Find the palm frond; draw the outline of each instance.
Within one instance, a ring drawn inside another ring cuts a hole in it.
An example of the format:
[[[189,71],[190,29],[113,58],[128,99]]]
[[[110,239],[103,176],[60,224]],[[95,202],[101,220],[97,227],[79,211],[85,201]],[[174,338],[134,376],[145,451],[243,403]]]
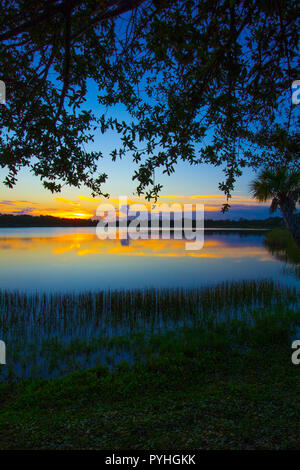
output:
[[[251,182],[250,187],[250,192],[252,196],[260,202],[264,202],[272,198],[277,198],[284,194],[296,202],[299,198],[300,184],[300,172],[290,170],[287,168],[272,168],[262,170],[254,181]]]
[[[267,201],[272,195],[272,193],[267,182],[263,180],[255,180],[251,182],[250,187],[250,192],[253,198],[257,199],[258,201],[263,202]]]

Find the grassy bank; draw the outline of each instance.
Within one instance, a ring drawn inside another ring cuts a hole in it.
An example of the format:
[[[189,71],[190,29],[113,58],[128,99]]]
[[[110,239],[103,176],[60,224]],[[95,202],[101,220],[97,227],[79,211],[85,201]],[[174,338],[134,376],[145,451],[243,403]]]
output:
[[[172,331],[147,335],[139,333],[131,337],[131,345],[141,345],[145,353],[145,360],[133,364],[119,363],[113,370],[100,366],[76,372],[60,378],[48,380],[25,380],[17,382],[3,382],[0,386],[0,449],[7,449],[178,449],[299,449],[300,413],[300,367],[291,363],[291,341],[296,335],[300,324],[298,311],[277,306],[275,310],[252,310],[251,321],[236,318],[194,327],[185,326]],[[118,342],[129,342],[128,337],[119,337]]]

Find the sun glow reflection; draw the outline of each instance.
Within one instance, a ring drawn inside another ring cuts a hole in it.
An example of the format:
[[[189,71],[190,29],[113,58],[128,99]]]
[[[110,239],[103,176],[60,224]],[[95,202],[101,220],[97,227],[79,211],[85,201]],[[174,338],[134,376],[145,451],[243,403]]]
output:
[[[0,238],[0,249],[3,254],[9,250],[17,256],[20,251],[30,251],[42,257],[63,256],[72,256],[76,255],[80,257],[92,255],[111,256],[166,257],[217,258],[215,259],[231,258],[260,257],[264,259],[268,256],[264,247],[253,246],[244,242],[242,250],[240,244],[233,245],[213,235],[211,235],[205,239],[203,250],[187,251],[185,248],[186,239],[178,240],[173,239],[169,240],[158,239],[134,240],[129,239],[103,240],[99,240],[95,233],[76,232],[76,233],[59,235],[52,237],[38,237],[26,238],[18,237]]]

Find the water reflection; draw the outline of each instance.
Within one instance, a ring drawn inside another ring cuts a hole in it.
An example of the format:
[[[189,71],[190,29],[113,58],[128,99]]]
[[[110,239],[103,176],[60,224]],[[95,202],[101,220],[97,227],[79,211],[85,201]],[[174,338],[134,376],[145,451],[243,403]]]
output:
[[[48,290],[65,289],[69,290],[129,287],[174,287],[178,286],[191,287],[228,280],[271,278],[291,283],[297,282],[291,273],[282,273],[282,257],[264,245],[264,232],[223,230],[215,231],[205,231],[204,249],[192,251],[185,250],[186,240],[143,239],[135,240],[120,237],[116,240],[98,240],[94,228],[28,228],[26,229],[0,229],[0,251],[2,268],[0,275],[0,284],[2,288],[15,289]]]
[[[189,251],[185,249],[186,239],[179,240],[172,237],[171,240],[155,239],[146,239],[133,240],[128,236],[124,239],[119,236],[116,240],[99,240],[95,233],[69,233],[47,237],[4,237],[0,238],[0,250],[11,250],[12,252],[29,251],[33,254],[43,252],[55,255],[63,255],[70,252],[77,256],[84,256],[96,254],[109,254],[123,256],[179,257],[220,258],[233,258],[241,256],[241,246],[243,250],[243,257],[253,257],[262,256],[266,259],[271,259],[263,246],[257,243],[257,237],[252,235],[225,233],[226,234],[213,233],[206,236],[204,247],[200,250]]]
[[[285,264],[284,269],[288,272],[292,272],[296,277],[300,278],[300,251],[297,246],[295,242],[287,231],[282,230],[275,231],[265,238],[265,245],[271,254],[278,260]]]

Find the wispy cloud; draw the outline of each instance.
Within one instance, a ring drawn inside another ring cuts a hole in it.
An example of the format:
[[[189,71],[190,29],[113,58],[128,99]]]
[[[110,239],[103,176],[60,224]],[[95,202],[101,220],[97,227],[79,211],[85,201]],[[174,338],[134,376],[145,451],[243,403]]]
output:
[[[58,196],[55,196],[53,199],[54,201],[59,202],[65,204],[69,204],[79,206],[80,204],[79,202],[62,197]]]
[[[119,213],[119,197],[112,197],[108,199],[102,198],[94,198],[83,195],[79,195],[73,199],[61,196],[53,196],[51,205],[35,200],[0,200],[0,212],[6,214],[50,215],[69,218],[90,218],[94,216],[98,206],[102,203],[112,204],[115,208],[117,213]],[[247,217],[260,215],[265,218],[268,214],[267,203],[263,206],[247,196],[235,195],[230,199],[231,208],[230,212],[222,216],[221,212],[221,208],[225,200],[225,196],[221,194],[205,194],[187,195],[174,194],[170,195],[161,195],[155,206],[163,203],[171,205],[172,203],[183,204],[204,204],[205,212],[209,213],[209,217],[216,218]],[[144,197],[138,196],[130,196],[126,198],[128,205],[143,203],[148,210],[152,208],[153,202],[146,201]],[[120,214],[122,214],[122,207]]]

